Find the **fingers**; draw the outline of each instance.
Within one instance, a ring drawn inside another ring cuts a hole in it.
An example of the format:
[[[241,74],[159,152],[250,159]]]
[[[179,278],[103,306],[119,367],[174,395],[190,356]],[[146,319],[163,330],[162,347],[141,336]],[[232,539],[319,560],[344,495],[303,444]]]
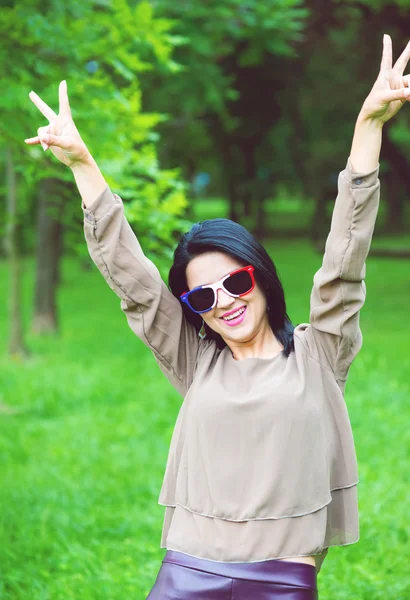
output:
[[[392,90],[384,91],[383,94],[382,98],[384,102],[391,102],[395,100],[408,100],[410,96],[410,87],[405,87],[396,90]]]
[[[51,146],[56,146],[63,149],[69,149],[70,143],[64,137],[51,134],[51,125],[52,121],[57,119],[58,115],[32,90],[29,95],[30,98],[40,111],[49,121],[49,125],[38,128],[38,135],[34,137],[25,139],[25,143],[32,145],[41,144],[44,150],[46,150]],[[59,89],[59,113],[64,116],[71,118],[71,111],[68,98],[66,81],[64,80],[60,82]]]
[[[29,138],[25,139],[24,142],[30,145],[37,145],[41,144],[45,152],[49,147],[48,144],[45,143],[41,141],[39,136],[35,136],[37,137]]]
[[[38,129],[38,135],[42,146],[44,151],[48,149],[49,146],[45,143],[41,141],[43,136],[48,133],[50,132],[50,126],[51,125],[39,128]]]
[[[69,104],[67,88],[67,84],[64,79],[59,86],[59,113],[71,117],[71,110]]]
[[[24,142],[30,145],[33,145],[40,144],[40,141],[39,136],[35,136],[35,137],[25,139]]]
[[[69,141],[65,138],[61,136],[57,136],[47,132],[43,132],[39,135],[40,141],[44,143],[49,146],[55,146],[69,151],[71,145]]]
[[[29,96],[32,101],[37,107],[44,116],[50,121],[58,117],[56,116],[58,115],[33,91],[29,92]]]
[[[410,58],[410,40],[402,53],[396,62],[393,68],[396,72],[402,75],[405,69]]]
[[[48,148],[48,144],[43,141],[42,142],[42,137],[50,132],[50,125],[44,127],[38,128],[38,134],[36,137],[30,138],[23,140],[27,143],[32,145],[41,144],[42,147],[45,152]]]
[[[57,136],[50,133],[50,126],[46,126],[38,129],[38,135],[32,138],[28,138],[24,140],[27,144],[34,145],[41,144],[44,150],[47,150],[51,146],[55,146],[66,150],[70,150],[70,142],[65,138],[61,136]]]
[[[383,50],[381,64],[381,70],[384,71],[392,69],[392,42],[391,38],[388,34],[384,34],[383,39]]]

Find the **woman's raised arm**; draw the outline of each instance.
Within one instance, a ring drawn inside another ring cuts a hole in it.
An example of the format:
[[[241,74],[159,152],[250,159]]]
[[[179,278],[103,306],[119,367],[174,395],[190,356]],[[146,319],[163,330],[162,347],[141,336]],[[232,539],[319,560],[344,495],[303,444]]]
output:
[[[345,380],[351,363],[362,346],[362,337],[359,325],[359,312],[365,300],[366,290],[364,279],[365,275],[365,263],[369,250],[378,210],[380,193],[380,185],[378,177],[378,167],[367,173],[354,171],[349,157],[345,170],[338,175],[338,192],[333,212],[330,232],[327,239],[321,268],[314,275],[313,286],[310,299],[310,327],[304,330],[304,340],[308,345],[310,354],[334,373],[336,378],[341,381]]]
[[[362,346],[362,336],[359,325],[359,312],[364,303],[366,292],[365,281],[365,263],[370,247],[380,199],[379,162],[383,124],[397,113],[409,97],[409,76],[402,75],[410,57],[410,42],[392,67],[392,45],[390,36],[385,35],[380,72],[376,81],[361,110],[356,123],[350,156],[345,170],[340,173],[338,181],[338,192],[332,217],[331,228],[326,244],[322,266],[315,275],[310,302],[310,327],[304,330],[304,340],[315,357],[333,371],[338,380],[345,381],[351,363]]]
[[[109,285],[121,300],[121,308],[125,314],[130,328],[153,353],[160,368],[177,391],[184,397],[192,382],[196,364],[201,348],[205,348],[209,342],[200,339],[193,325],[188,322],[183,313],[180,301],[172,294],[163,281],[155,264],[144,254],[136,237],[124,215],[122,199],[107,186],[95,201],[87,207],[83,206],[84,218],[84,231],[90,256]]]
[[[208,344],[199,338],[195,329],[185,318],[180,301],[174,297],[162,280],[159,271],[152,261],[145,256],[137,239],[124,215],[124,208],[121,198],[112,192],[83,141],[72,119],[65,80],[59,86],[60,111],[58,115],[32,91],[29,97],[49,121],[49,125],[38,129],[38,136],[24,140],[28,144],[41,144],[44,150],[50,149],[59,160],[71,168],[81,195],[84,215],[84,232],[90,254],[92,259],[109,285],[121,300],[121,308],[126,315],[129,326],[133,331],[153,353],[161,369],[176,389],[184,396],[192,381],[199,352]]]

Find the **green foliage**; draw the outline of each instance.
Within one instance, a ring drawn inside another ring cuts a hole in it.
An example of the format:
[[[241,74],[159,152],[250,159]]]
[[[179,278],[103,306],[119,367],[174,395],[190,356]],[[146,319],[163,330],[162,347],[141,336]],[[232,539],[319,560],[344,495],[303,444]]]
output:
[[[165,143],[160,150],[166,165],[181,165],[186,178],[204,169],[211,175],[212,187],[208,194],[227,196],[236,213],[242,214],[245,196],[251,209],[276,193],[277,184],[295,189],[295,193],[316,200],[335,195],[337,173],[345,166],[358,113],[377,76],[380,64],[383,32],[392,34],[395,60],[407,43],[409,36],[405,25],[410,13],[410,1],[365,0],[361,2],[308,0],[300,2],[213,0],[204,4],[189,0],[182,3],[154,0],[162,16],[176,20],[175,31],[189,41],[176,49],[175,56],[185,69],[172,79],[159,71],[147,73],[143,80],[147,108],[170,114],[171,120],[159,126]],[[404,107],[401,114],[385,128],[404,160],[408,153],[410,120],[409,107]],[[259,189],[257,174],[260,167],[269,172],[265,188]],[[382,148],[382,159],[389,163],[387,170],[393,170],[395,157]],[[404,188],[398,192],[405,203],[409,191]]]
[[[157,504],[171,436],[182,400],[160,372],[148,348],[132,334],[120,309],[119,301],[98,272],[80,272],[75,261],[65,259],[61,292],[61,339],[29,336],[28,342],[34,353],[32,359],[23,364],[15,364],[4,355],[7,335],[0,338],[0,566],[0,600],[144,600],[155,581],[165,550],[159,549],[164,508]],[[355,439],[359,466],[360,543],[330,550],[318,578],[320,598],[335,600],[406,600],[410,592],[408,553],[410,537],[408,522],[409,393],[408,332],[405,326],[408,313],[408,270],[404,261],[369,259],[366,272],[367,300],[360,317],[365,344],[351,367],[345,395]],[[289,315],[294,323],[306,322],[313,274],[322,260],[305,241],[291,243],[281,240],[267,247],[279,270],[285,288]],[[27,322],[31,314],[34,266],[32,260],[26,260],[24,284],[24,317]],[[7,273],[4,263],[0,263],[0,297],[6,297]],[[0,311],[0,332],[8,331],[5,311]]]
[[[159,140],[154,128],[167,117],[161,114],[144,112],[141,105],[140,75],[160,65],[163,70],[175,71],[176,63],[172,59],[173,47],[182,41],[172,35],[172,22],[168,19],[157,17],[150,2],[143,0],[135,5],[123,0],[81,2],[72,0],[63,3],[59,0],[33,0],[11,4],[0,11],[0,34],[2,41],[0,52],[0,68],[4,90],[0,97],[0,110],[3,115],[0,125],[0,144],[13,146],[15,150],[16,169],[24,175],[24,192],[29,198],[40,179],[53,176],[71,183],[73,174],[39,146],[29,147],[24,144],[24,138],[34,136],[38,127],[48,123],[27,96],[32,88],[58,113],[58,83],[66,79],[74,119],[83,138],[114,191],[126,191],[126,198],[130,203],[129,215],[142,225],[138,212],[146,216],[154,205],[152,197],[157,191],[161,208],[155,216],[145,220],[140,231],[142,244],[148,243],[148,249],[169,256],[170,231],[187,225],[181,219],[186,207],[185,188],[177,172],[162,171],[156,161],[155,143]],[[70,219],[75,220],[79,205],[67,207]],[[26,207],[23,212],[28,224],[30,210]],[[83,244],[82,235],[79,231],[78,244]],[[156,238],[160,243],[154,244],[151,238]]]
[[[172,123],[161,128],[169,147],[167,152],[162,152],[169,163],[185,165],[185,174],[195,164],[203,163],[209,158],[220,167],[223,163],[220,147],[216,138],[237,131],[245,127],[252,115],[237,106],[242,94],[238,80],[240,74],[252,69],[263,70],[267,55],[288,57],[295,54],[294,44],[303,39],[303,30],[309,11],[303,4],[303,0],[246,0],[211,0],[205,3],[189,0],[179,3],[166,0],[155,0],[155,6],[161,16],[175,21],[175,29],[184,42],[175,51],[176,60],[185,68],[178,76],[172,78],[158,72],[148,73],[142,82],[148,107],[161,112],[166,111],[172,115]],[[227,145],[220,141],[224,154],[228,152]],[[225,180],[230,177],[226,169],[221,175]],[[253,107],[256,114],[259,108]],[[257,89],[254,95],[260,95]],[[161,94],[156,93],[160,87]]]
[[[155,147],[146,145],[136,160],[135,165],[130,174],[126,170],[123,174],[123,184],[119,193],[132,198],[132,202],[125,205],[125,213],[127,218],[134,226],[139,235],[139,240],[147,255],[157,256],[172,262],[176,233],[189,229],[192,223],[181,216],[185,213],[187,206],[187,201],[185,193],[187,186],[179,179],[179,169],[160,170],[156,153]],[[167,274],[163,267],[164,262],[160,261],[159,268],[163,278],[167,281]]]
[[[398,147],[402,149],[404,153],[408,156],[410,151],[410,137],[409,116],[404,112],[403,112],[397,116],[395,120],[390,127],[390,136],[392,140]]]

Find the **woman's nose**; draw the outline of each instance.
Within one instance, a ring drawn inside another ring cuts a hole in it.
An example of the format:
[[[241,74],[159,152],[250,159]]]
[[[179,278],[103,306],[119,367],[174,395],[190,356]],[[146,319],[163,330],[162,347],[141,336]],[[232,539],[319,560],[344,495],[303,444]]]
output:
[[[235,298],[226,293],[223,289],[218,289],[217,292],[218,296],[217,297],[217,306],[220,307],[228,307],[234,304],[235,300]]]

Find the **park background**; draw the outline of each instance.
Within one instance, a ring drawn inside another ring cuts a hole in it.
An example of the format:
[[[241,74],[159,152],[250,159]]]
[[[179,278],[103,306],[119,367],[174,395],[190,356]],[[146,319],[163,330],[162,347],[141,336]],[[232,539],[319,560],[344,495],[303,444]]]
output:
[[[150,351],[129,330],[118,300],[90,260],[83,234],[81,199],[70,170],[39,146],[28,147],[23,140],[48,123],[27,97],[31,89],[58,111],[58,83],[66,79],[74,121],[111,187],[124,201],[127,216],[146,254],[157,264],[165,282],[179,236],[195,221],[223,216],[246,225],[268,249],[281,275],[293,324],[309,320],[309,297],[314,273],[320,265],[337,189],[337,178],[348,159],[356,117],[379,72],[383,33],[391,34],[395,61],[410,38],[410,1],[260,0],[88,0],[5,0],[0,7],[0,112],[0,600],[144,600],[154,582],[165,551],[159,547],[164,508],[157,503],[172,431],[182,400],[160,372]],[[408,600],[410,596],[410,383],[409,301],[410,297],[410,107],[406,105],[384,128],[380,166],[381,204],[366,270],[367,298],[360,319],[365,344],[351,368],[345,394],[359,463],[360,542],[330,549],[318,579],[321,600]]]

